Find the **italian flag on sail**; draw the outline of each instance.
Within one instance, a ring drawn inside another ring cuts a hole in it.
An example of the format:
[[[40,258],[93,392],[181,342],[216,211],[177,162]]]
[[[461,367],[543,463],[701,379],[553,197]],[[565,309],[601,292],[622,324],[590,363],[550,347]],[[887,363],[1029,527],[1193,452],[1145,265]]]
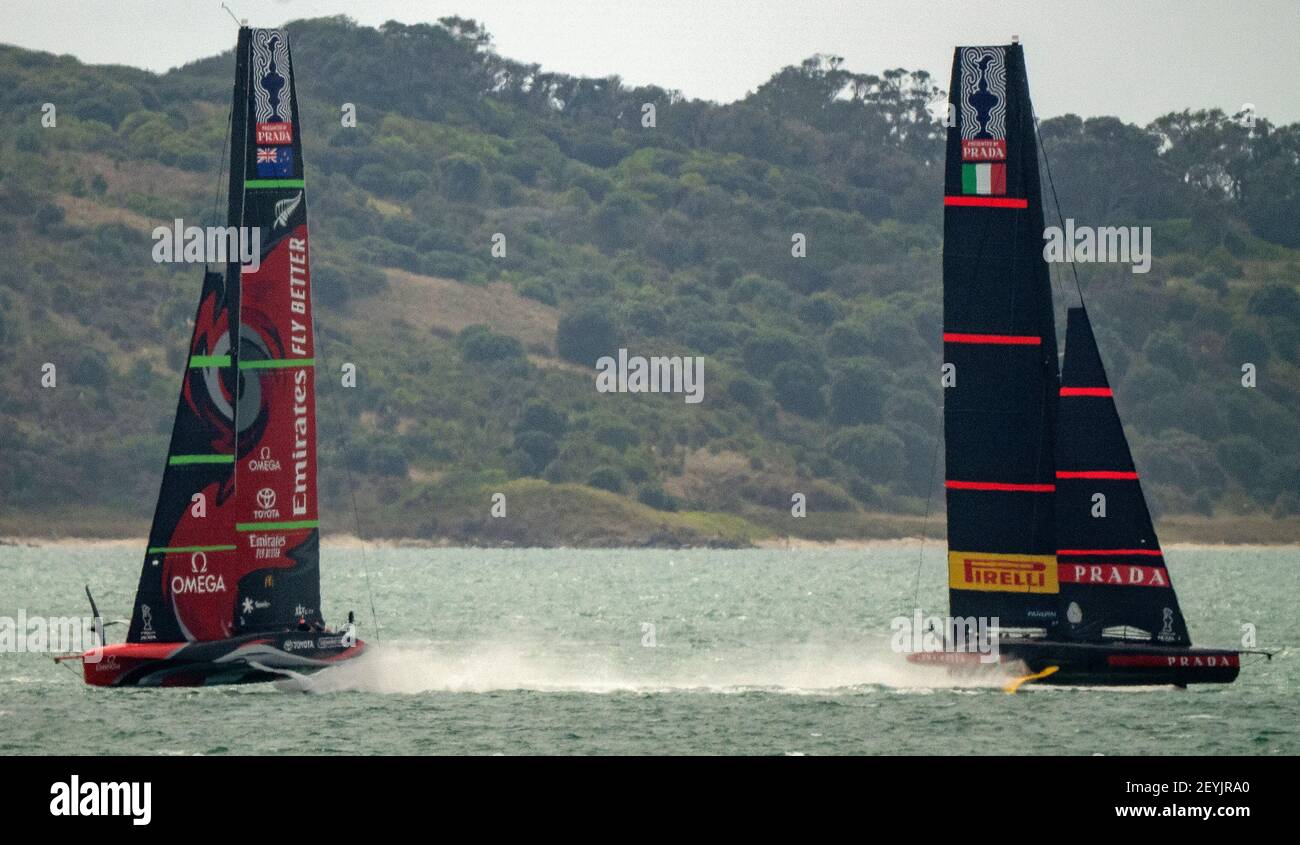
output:
[[[962,163],[962,194],[993,195],[1004,195],[1006,191],[1006,163]]]

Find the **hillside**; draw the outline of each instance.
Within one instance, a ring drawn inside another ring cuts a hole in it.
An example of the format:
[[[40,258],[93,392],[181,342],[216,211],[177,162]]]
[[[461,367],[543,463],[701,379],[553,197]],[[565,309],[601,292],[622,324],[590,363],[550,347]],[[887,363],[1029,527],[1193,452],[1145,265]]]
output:
[[[744,100],[723,106],[613,79],[574,78],[501,57],[472,20],[372,29],[335,17],[289,23],[303,117],[317,306],[323,517],[334,531],[465,543],[539,545],[745,544],[787,536],[824,540],[941,533],[940,389],[942,128],[926,108],[943,94],[925,71],[855,74],[825,55],[782,70]],[[152,263],[150,230],[175,218],[214,223],[233,59],[231,52],[158,75],[0,45],[0,237],[0,535],[143,535],[152,511],[200,277],[197,268]],[[1155,252],[1149,274],[1119,264],[1076,266],[1138,463],[1167,539],[1300,540],[1300,124],[1278,127],[1210,111],[1170,114],[1145,127],[1068,115],[1041,123],[1061,208],[1080,225],[1152,226]],[[593,361],[623,346],[638,355],[705,355],[704,400],[595,392]],[[1072,273],[1056,266],[1058,306],[1074,298]],[[488,516],[493,492],[507,494],[507,518]],[[59,387],[41,388],[43,363],[58,365]],[[791,518],[792,493],[807,495],[807,518]],[[357,364],[357,388],[340,386],[343,363]],[[41,127],[41,104],[57,105],[57,127]],[[357,127],[340,126],[341,104],[356,104]],[[807,257],[791,257],[793,234],[806,236]],[[1244,362],[1256,365],[1257,386],[1241,386]],[[643,126],[644,103],[655,104],[655,126]],[[491,255],[496,233],[505,236],[506,256]]]

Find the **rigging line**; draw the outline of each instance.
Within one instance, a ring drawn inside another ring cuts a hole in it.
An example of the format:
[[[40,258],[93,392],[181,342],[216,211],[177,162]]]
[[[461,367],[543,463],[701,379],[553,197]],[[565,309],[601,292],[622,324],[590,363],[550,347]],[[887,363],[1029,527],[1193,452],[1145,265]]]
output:
[[[914,581],[914,607],[919,608],[919,590],[920,576],[924,559],[924,549],[934,490],[934,479],[940,443],[942,442],[943,426],[943,419],[941,414],[939,425],[936,430],[931,465],[928,477],[925,515],[922,522],[920,547]]]
[[[233,101],[228,111],[228,115],[226,123],[227,129],[223,138],[223,145],[216,182],[212,212],[213,225],[219,226],[223,223],[218,217],[222,188],[222,184],[226,169],[226,163],[229,144],[233,133]],[[205,270],[207,269],[205,261]]]
[[[368,572],[364,538],[362,537],[358,510],[355,495],[355,485],[349,459],[345,458],[343,463],[348,476],[350,498],[354,517],[354,523],[361,549],[363,575],[366,587],[368,600],[372,614],[372,620],[374,627],[376,645],[381,644],[380,629]]]
[[[1050,160],[1040,132],[1038,119],[1031,106],[1031,114],[1034,124],[1035,132],[1039,148],[1042,152],[1044,164],[1058,218],[1064,230],[1064,220],[1050,164]],[[1081,307],[1084,307],[1084,299],[1075,262],[1069,262],[1072,272]]]

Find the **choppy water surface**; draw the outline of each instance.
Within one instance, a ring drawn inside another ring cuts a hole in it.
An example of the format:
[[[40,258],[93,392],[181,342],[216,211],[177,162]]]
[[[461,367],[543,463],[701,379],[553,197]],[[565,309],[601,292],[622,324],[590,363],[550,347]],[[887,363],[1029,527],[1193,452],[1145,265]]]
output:
[[[935,670],[909,666],[887,648],[892,617],[912,614],[920,548],[894,544],[865,550],[721,551],[425,550],[326,545],[323,562],[325,617],[338,623],[354,608],[372,652],[358,661],[314,676],[311,695],[271,685],[191,690],[107,690],[86,687],[74,673],[41,655],[0,654],[0,753],[274,754],[278,753],[819,754],[927,753],[1300,754],[1300,668],[1293,651],[1248,667],[1232,686],[1122,690],[1034,688],[1010,697],[995,686],[956,686]],[[1300,642],[1300,552],[1295,549],[1172,549],[1168,561],[1197,644],[1237,645],[1244,622],[1256,624],[1261,646],[1281,648]],[[141,558],[135,545],[0,546],[0,616],[86,614],[81,585],[89,580],[106,617],[128,616]],[[919,603],[926,612],[946,612],[942,546],[932,543],[925,548]],[[369,612],[366,571],[381,627],[377,635]]]

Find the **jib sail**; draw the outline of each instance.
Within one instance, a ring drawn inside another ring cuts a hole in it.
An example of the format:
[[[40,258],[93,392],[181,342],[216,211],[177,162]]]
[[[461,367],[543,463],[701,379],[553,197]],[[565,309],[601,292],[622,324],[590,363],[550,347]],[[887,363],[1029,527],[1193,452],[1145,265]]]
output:
[[[191,597],[214,595],[227,587],[221,575],[232,567],[237,557],[232,528],[235,452],[234,422],[238,379],[233,363],[231,338],[232,306],[238,307],[221,274],[206,270],[165,468],[127,638],[128,642],[174,642],[189,639],[213,639],[229,636],[230,619],[224,627],[216,619],[209,623],[189,611]]]
[[[1174,592],[1086,311],[1082,307],[1068,310],[1065,360],[1062,377],[1056,465],[1058,565],[1064,636],[1085,641],[1134,638],[1172,645],[1190,645],[1190,638]]]
[[[959,47],[955,52],[951,84],[944,206],[944,361],[948,366],[944,401],[950,602],[952,615],[998,617],[1001,627],[1055,630],[1058,619],[1058,590],[1054,520],[1054,443],[1059,384],[1056,341],[1048,270],[1042,255],[1043,222],[1036,141],[1022,48],[1013,46]]]
[[[257,269],[229,263],[225,276],[207,273],[194,339],[128,641],[212,640],[261,629],[282,628],[300,619],[319,621],[319,590],[313,330],[305,194],[297,102],[287,36],[282,30],[241,28],[236,55],[228,225],[260,235],[261,253]]]

